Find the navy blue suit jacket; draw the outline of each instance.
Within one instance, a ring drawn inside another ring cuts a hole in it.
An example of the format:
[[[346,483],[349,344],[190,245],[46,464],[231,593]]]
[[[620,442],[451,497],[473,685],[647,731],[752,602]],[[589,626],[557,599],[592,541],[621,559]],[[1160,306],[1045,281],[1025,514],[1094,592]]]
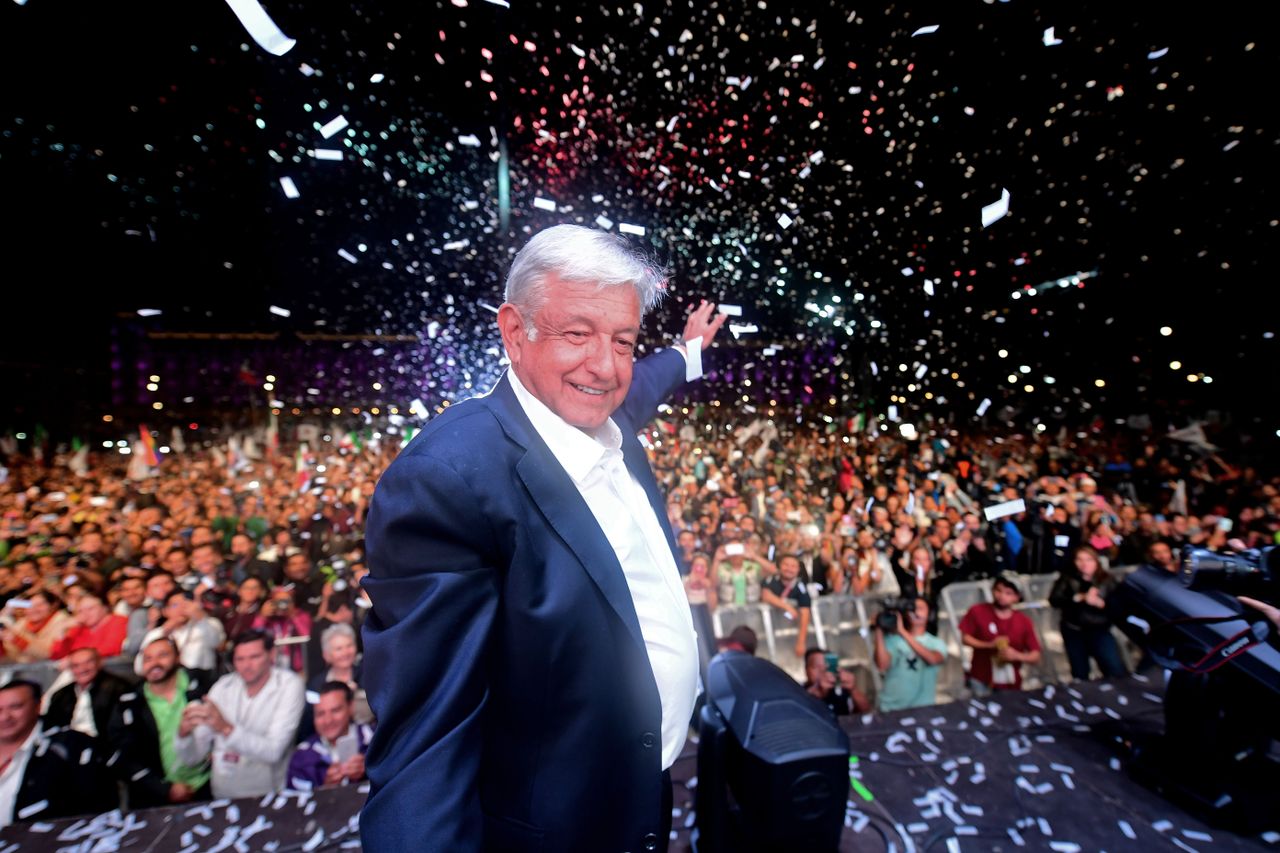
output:
[[[490,395],[454,405],[425,428],[383,474],[371,503],[365,539],[371,573],[364,582],[374,605],[364,627],[366,691],[379,723],[367,758],[372,791],[361,817],[362,842],[370,851],[449,850],[641,851],[661,846],[661,704],[627,583],[613,550],[574,484],[531,425],[505,375]],[[628,397],[613,417],[622,431],[625,465],[643,486],[675,552],[664,503],[636,432],[684,380],[684,357],[669,349],[637,363]]]

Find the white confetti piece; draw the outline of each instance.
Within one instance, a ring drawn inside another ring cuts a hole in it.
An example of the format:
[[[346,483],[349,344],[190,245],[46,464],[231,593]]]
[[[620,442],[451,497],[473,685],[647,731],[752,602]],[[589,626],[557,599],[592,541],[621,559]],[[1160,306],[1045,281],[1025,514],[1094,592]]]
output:
[[[317,829],[315,833],[308,839],[301,849],[306,853],[318,847],[324,841],[325,834],[323,829]]]
[[[1211,834],[1184,828],[1181,833],[1189,839],[1208,843],[1213,841]]]
[[[1163,833],[1173,828],[1172,822],[1166,819],[1163,819],[1152,824],[1152,828],[1159,832]]]
[[[325,149],[317,148],[312,151],[314,159],[330,161],[342,161],[344,156],[342,150],[330,149]]]
[[[1051,849],[1057,853],[1078,853],[1081,849],[1080,845],[1073,842],[1063,841],[1051,841],[1049,845]]]
[[[987,205],[982,208],[981,215],[982,227],[986,227],[1008,214],[1011,195],[1007,189],[1002,189],[1001,194],[1001,198],[997,201]]]
[[[1009,826],[1006,831],[1012,841],[1013,841],[1015,845],[1020,847],[1025,846],[1025,841],[1017,829]]]
[[[354,264],[358,263],[357,257],[345,249],[340,248],[337,253],[342,258],[350,263]]]
[[[269,306],[270,313],[286,318],[291,316],[291,312],[290,310],[273,305]]]
[[[923,35],[932,34],[938,31],[940,25],[929,25],[920,28],[913,32],[912,37]]]
[[[987,521],[991,521],[1011,515],[1021,513],[1026,511],[1025,500],[1020,498],[1015,500],[1005,502],[984,508],[983,512]]]
[[[556,203],[552,200],[539,197],[534,197],[533,206],[538,209],[554,212],[556,211],[557,207]]]
[[[601,228],[607,230],[611,229],[614,225],[614,221],[603,215],[599,215],[594,222]]]
[[[340,115],[325,124],[320,128],[320,132],[323,138],[328,139],[349,126],[348,121],[344,115]]]
[[[474,134],[469,134],[467,135],[460,135],[457,139],[458,144],[468,147],[481,147],[482,143],[480,139]]]
[[[645,236],[646,230],[643,226],[639,226],[624,222],[619,224],[619,232],[626,234],[630,234],[638,236]]]
[[[1164,57],[1169,52],[1170,48],[1166,47],[1152,51],[1147,54],[1147,57],[1150,61]]]
[[[138,309],[136,313],[139,317],[150,317],[162,315],[161,309],[154,309],[144,308],[142,309]]]
[[[925,293],[930,296],[933,296],[935,293],[933,280],[929,279],[925,279],[923,286]]]
[[[24,820],[48,808],[50,802],[46,799],[31,804],[17,811],[16,815],[19,820]]]
[[[777,221],[783,229],[787,229],[794,222],[793,218],[786,213],[779,214],[779,216]]]
[[[717,306],[718,312],[729,316],[739,317],[742,316],[742,306],[722,303]]]
[[[266,51],[276,56],[282,56],[295,46],[296,40],[287,37],[270,17],[257,0],[227,0],[228,5],[255,42]]]
[[[1137,840],[1137,835],[1130,823],[1124,820],[1118,820],[1118,826],[1121,831],[1129,840]]]
[[[991,405],[991,400],[988,398],[984,398],[977,409],[976,416],[978,417],[982,417]]]
[[[292,199],[300,198],[300,194],[293,179],[287,176],[279,179],[279,182],[287,198]]]
[[[301,63],[299,66],[299,71],[306,76],[310,77],[316,73],[315,69],[306,63]]]
[[[369,78],[369,82],[373,84],[377,84],[383,82],[385,79],[385,75],[382,73],[375,73]]]
[[[1052,829],[1050,823],[1044,817],[1039,817],[1035,820],[1041,832],[1045,837],[1052,837]]]
[[[1055,27],[1049,27],[1044,30],[1042,39],[1044,47],[1062,45],[1062,40],[1055,37]]]
[[[1169,840],[1176,846],[1190,853],[1200,853],[1197,849],[1190,846],[1175,837]]]

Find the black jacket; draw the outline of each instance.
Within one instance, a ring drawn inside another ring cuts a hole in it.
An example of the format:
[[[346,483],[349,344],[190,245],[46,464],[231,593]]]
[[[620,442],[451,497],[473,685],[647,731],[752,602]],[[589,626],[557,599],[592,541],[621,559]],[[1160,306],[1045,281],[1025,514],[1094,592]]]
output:
[[[119,806],[116,786],[104,770],[102,758],[94,739],[80,732],[67,729],[46,729],[37,741],[15,798],[13,819],[15,823],[45,820],[107,812]]]
[[[120,696],[108,727],[108,742],[114,751],[107,760],[107,764],[116,777],[129,787],[129,807],[133,809],[168,804],[170,783],[166,781],[160,747],[158,727],[141,686],[135,690]],[[186,702],[193,702],[202,698],[215,681],[213,674],[204,670],[186,670],[188,678]]]
[[[89,687],[94,721],[99,737],[105,739],[112,713],[121,695],[126,693],[134,686],[125,679],[106,671],[101,670]],[[75,684],[69,684],[54,693],[50,699],[48,709],[43,718],[45,728],[69,728],[74,714],[77,698]]]
[[[1104,601],[1117,584],[1116,580],[1099,566],[1091,582],[1086,580],[1073,568],[1064,571],[1055,583],[1050,594],[1050,604],[1061,611],[1061,627],[1068,630],[1107,631],[1110,627],[1110,621],[1105,608],[1097,608],[1082,601],[1075,601],[1074,596],[1088,592],[1089,587],[1096,587]]]

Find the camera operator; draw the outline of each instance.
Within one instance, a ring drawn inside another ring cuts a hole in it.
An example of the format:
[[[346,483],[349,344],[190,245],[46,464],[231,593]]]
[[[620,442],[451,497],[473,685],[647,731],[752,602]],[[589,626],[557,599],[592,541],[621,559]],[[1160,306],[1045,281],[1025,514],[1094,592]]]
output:
[[[935,704],[937,674],[945,659],[946,645],[940,638],[927,632],[930,610],[930,604],[924,597],[904,600],[899,608],[886,607],[877,620],[875,628],[875,663],[884,676],[879,703],[881,712]],[[909,614],[904,622],[903,609]]]
[[[276,641],[299,637],[310,638],[312,621],[310,616],[306,611],[298,609],[295,602],[295,591],[290,583],[273,588],[261,614],[255,620],[254,629],[267,632]],[[277,667],[289,668],[301,674],[305,665],[305,653],[301,644],[289,644],[286,649],[281,649],[277,654],[274,662]]]

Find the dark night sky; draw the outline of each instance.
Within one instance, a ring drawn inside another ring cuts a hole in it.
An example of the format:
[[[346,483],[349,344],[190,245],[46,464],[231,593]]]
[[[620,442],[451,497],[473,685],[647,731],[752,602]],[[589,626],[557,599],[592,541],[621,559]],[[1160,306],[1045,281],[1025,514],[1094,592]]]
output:
[[[111,411],[109,341],[137,330],[372,333],[418,336],[408,365],[429,405],[460,392],[441,390],[452,366],[434,357],[446,341],[483,377],[494,373],[492,314],[509,254],[532,231],[560,221],[635,223],[672,266],[671,300],[650,324],[654,340],[676,328],[683,300],[708,294],[744,307],[742,322],[759,326],[727,347],[726,359],[755,360],[763,346],[822,350],[827,380],[841,379],[841,413],[863,406],[971,418],[984,397],[1028,420],[1215,408],[1274,419],[1275,310],[1265,310],[1278,215],[1272,159],[1280,141],[1273,105],[1278,55],[1256,5],[1222,4],[1187,15],[1166,6],[958,2],[851,11],[828,4],[667,2],[577,9],[545,3],[271,4],[265,8],[298,45],[279,58],[256,46],[224,3],[195,4],[169,15],[141,5],[35,1],[0,8],[6,95],[0,115],[0,172],[6,197],[6,331],[0,361],[11,412],[0,429],[26,427],[74,397],[76,418]],[[511,228],[498,226],[496,139],[510,149]],[[1012,293],[1082,271],[1098,272],[1082,284],[1013,299]],[[1010,190],[1010,214],[982,229],[979,210]],[[350,126],[326,141],[317,128],[341,114]],[[342,162],[317,161],[312,150],[341,149]],[[370,356],[369,383],[392,367]],[[301,198],[285,198],[283,177],[295,181]],[[161,316],[140,321],[137,308],[161,308]],[[555,202],[556,212],[535,208],[535,196]],[[753,403],[779,389],[752,388]],[[1051,25],[1062,45],[1042,43]]]

